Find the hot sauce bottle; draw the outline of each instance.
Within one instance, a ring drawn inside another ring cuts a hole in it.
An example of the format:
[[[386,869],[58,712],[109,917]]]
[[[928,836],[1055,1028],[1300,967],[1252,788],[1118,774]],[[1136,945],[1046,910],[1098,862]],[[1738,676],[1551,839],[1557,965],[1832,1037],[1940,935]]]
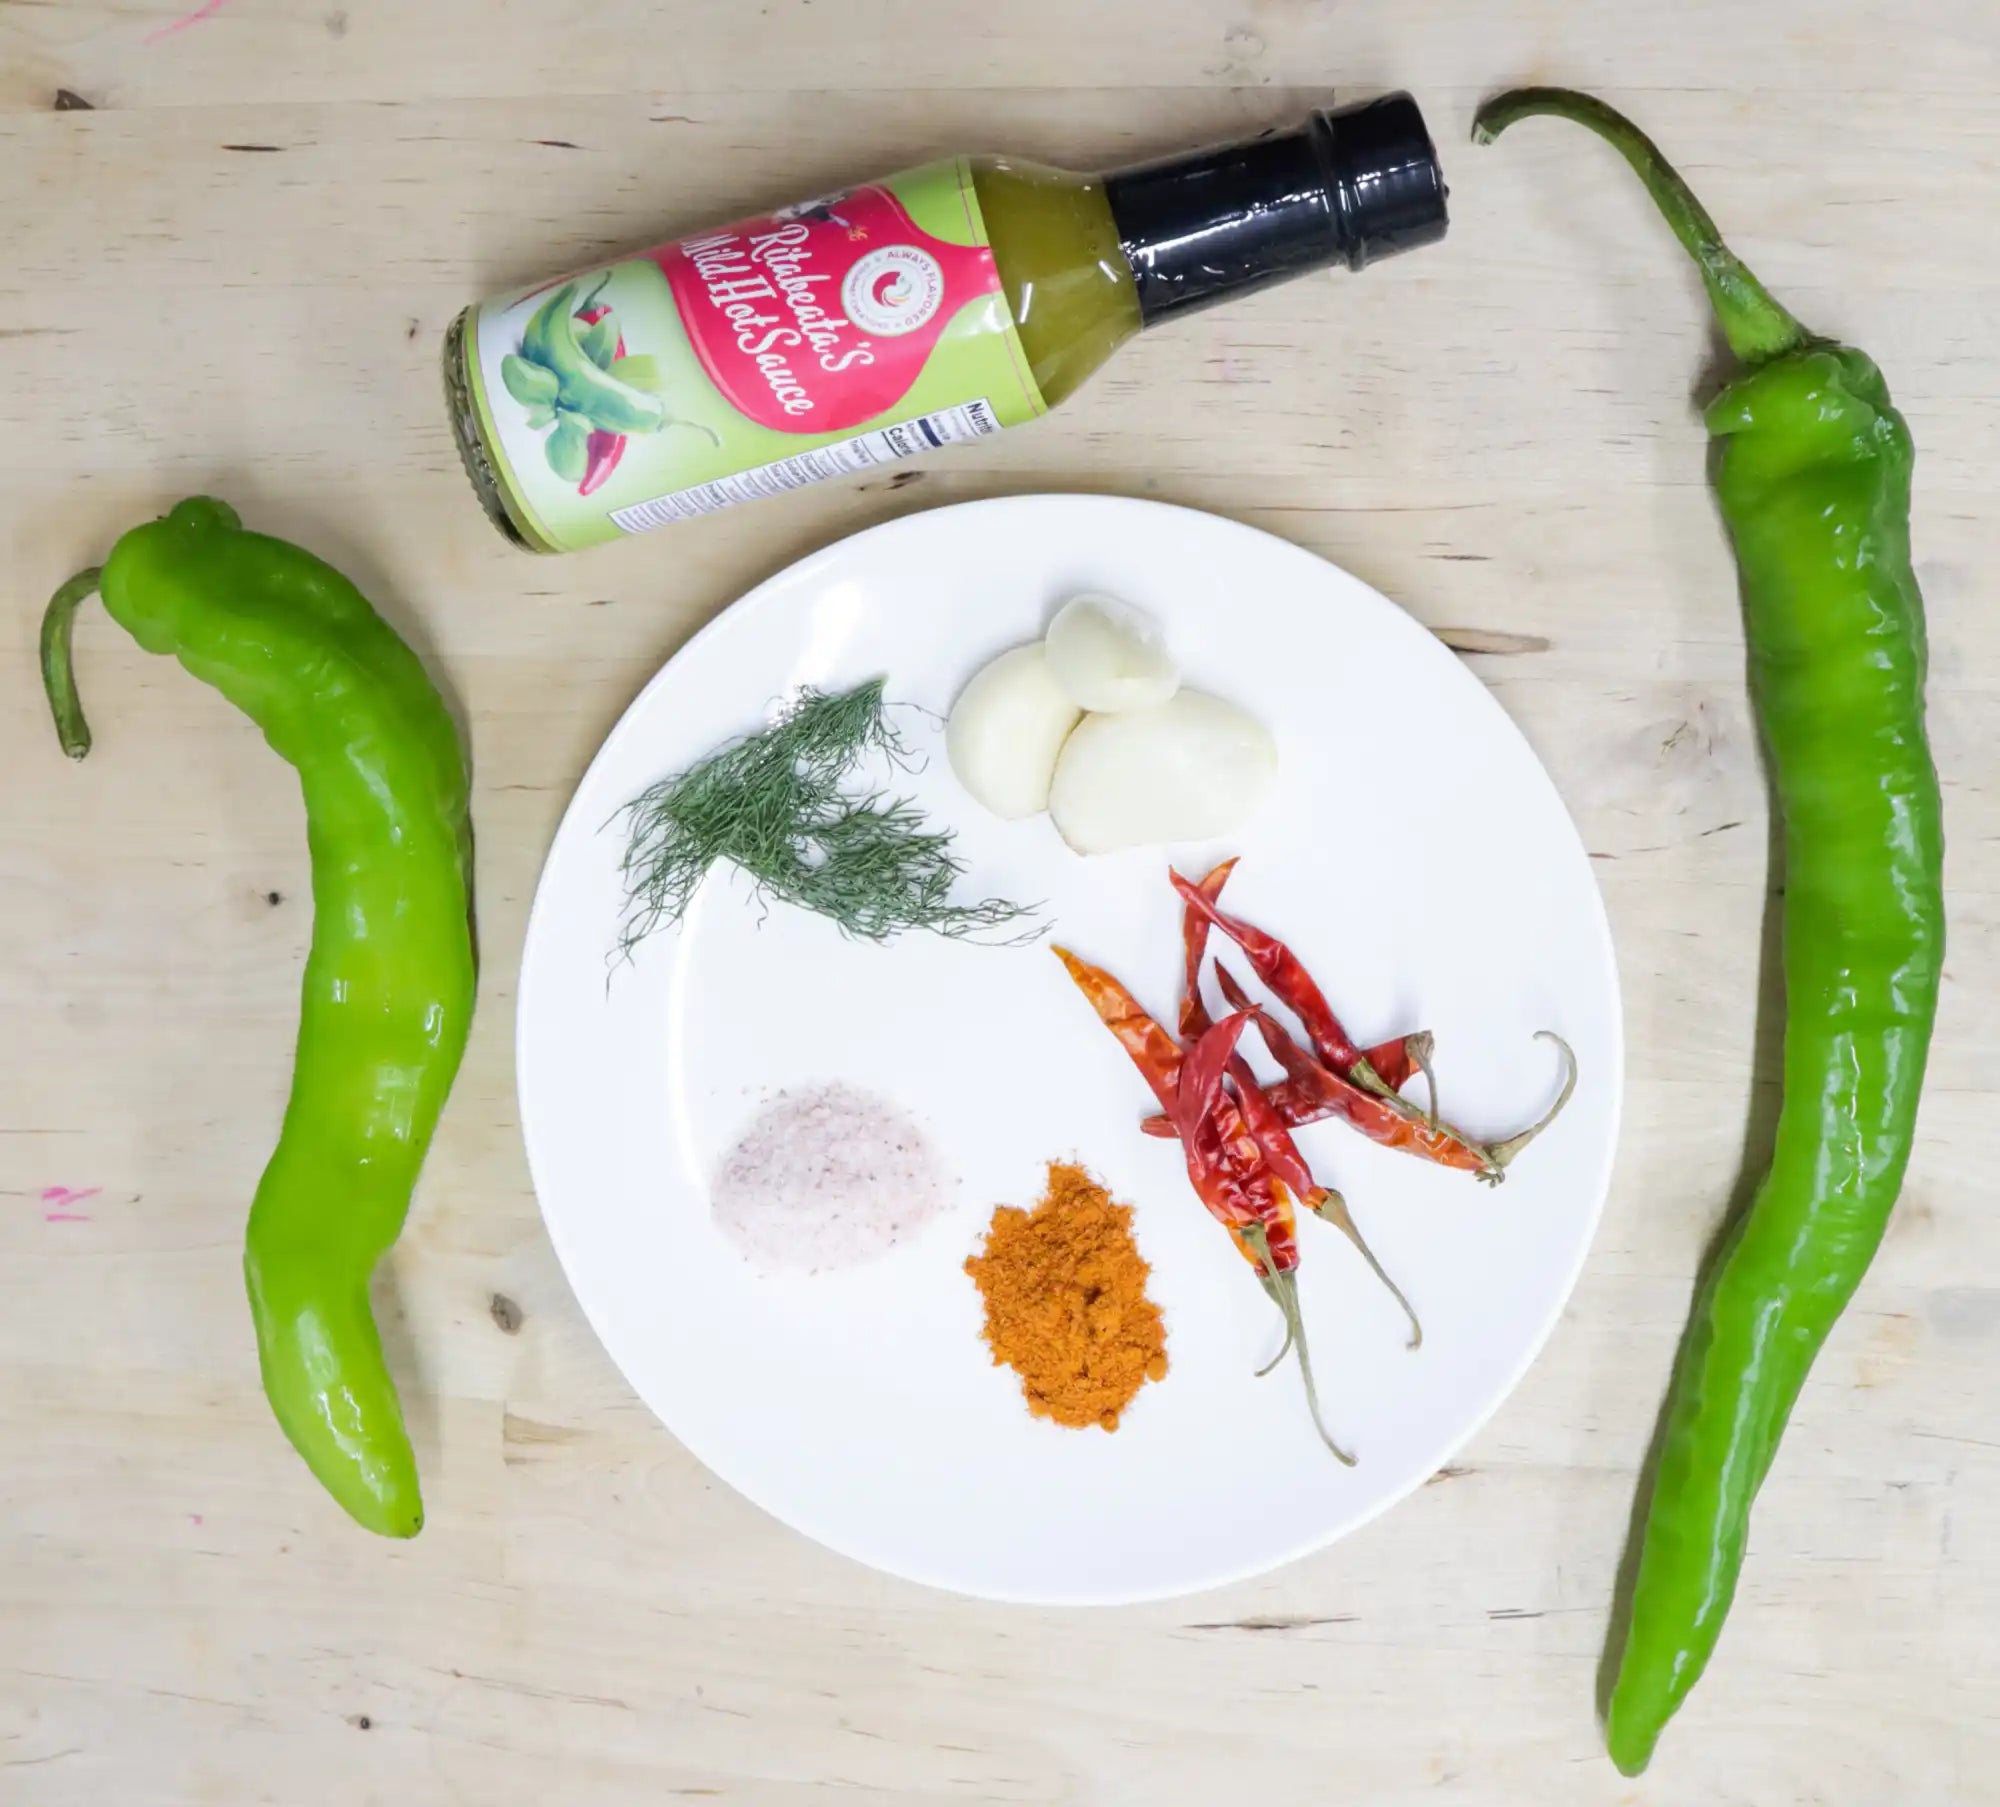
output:
[[[453,429],[472,484],[495,523],[521,546],[569,551],[993,433],[1058,406],[1134,334],[1223,299],[1336,264],[1352,269],[1443,236],[1447,188],[1417,105],[1402,93],[1307,117],[1291,128],[1103,175],[1083,175],[1002,156],[958,156],[658,247],[465,309],[446,334],[444,372]]]

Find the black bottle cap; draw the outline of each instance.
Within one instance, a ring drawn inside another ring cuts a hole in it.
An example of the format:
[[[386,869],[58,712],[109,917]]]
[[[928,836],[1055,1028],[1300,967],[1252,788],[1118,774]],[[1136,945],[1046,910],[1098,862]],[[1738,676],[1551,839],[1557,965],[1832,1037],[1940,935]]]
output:
[[[1316,111],[1297,127],[1111,174],[1105,178],[1106,196],[1136,282],[1143,325],[1339,262],[1356,271],[1374,259],[1436,241],[1447,230],[1446,185],[1420,111],[1410,95],[1397,93],[1335,111]]]

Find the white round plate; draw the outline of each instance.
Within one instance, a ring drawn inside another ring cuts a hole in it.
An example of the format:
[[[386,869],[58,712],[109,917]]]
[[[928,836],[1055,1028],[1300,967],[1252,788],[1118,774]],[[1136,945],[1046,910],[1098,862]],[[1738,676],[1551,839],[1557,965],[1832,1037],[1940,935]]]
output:
[[[1622,1023],[1609,932],[1587,858],[1547,775],[1498,704],[1430,633],[1355,578],[1282,540],[1208,514],[1130,499],[1051,494],[982,501],[902,518],[831,546],[758,587],[694,638],[653,680],[606,741],[563,820],[534,901],[519,992],[518,1071],[525,1144],[546,1224],[573,1288],[610,1355],[650,1408],[711,1470],[780,1519],[850,1557],[913,1580],[994,1599],[1086,1605],[1163,1597],[1248,1576],[1328,1544],[1417,1487],[1496,1409],[1542,1345],[1580,1270],[1609,1180],[1622,1085]],[[739,873],[712,874],[685,922],[608,969],[621,916],[619,809],[651,783],[760,723],[801,684],[835,690],[886,673],[891,697],[939,716],[986,659],[1039,634],[1055,606],[1078,590],[1110,591],[1154,613],[1191,682],[1248,706],[1275,729],[1283,764],[1273,801],[1230,843],[1080,859],[1043,819],[1008,825],[986,817],[949,776],[936,721],[913,709],[902,723],[930,761],[908,789],[960,838],[965,894],[1042,902],[1051,937],[1118,975],[1168,1023],[1179,996],[1179,908],[1165,874],[1241,854],[1228,902],[1298,950],[1363,1045],[1420,1025],[1436,1032],[1445,1112],[1474,1133],[1510,1132],[1544,1110],[1558,1075],[1544,1027],[1572,1043],[1583,1073],[1570,1109],[1496,1191],[1324,1124],[1300,1138],[1421,1313],[1428,1340],[1410,1353],[1398,1311],[1335,1229],[1303,1221],[1300,1293],[1328,1424],[1360,1457],[1342,1469],[1313,1434],[1295,1363],[1254,1379],[1281,1340],[1277,1312],[1190,1189],[1175,1145],[1141,1136],[1146,1087],[1048,951],[908,936],[884,948],[847,942],[824,920],[755,903]],[[990,1365],[978,1293],[962,1269],[998,1203],[1033,1204],[1053,1158],[1078,1158],[1127,1203],[1168,1329],[1169,1376],[1142,1389],[1114,1434],[1031,1420],[1011,1370]],[[953,1202],[922,1234],[873,1264],[821,1276],[760,1277],[712,1225],[707,1185],[723,1154],[773,1092],[839,1078],[889,1096],[920,1120],[958,1179]]]

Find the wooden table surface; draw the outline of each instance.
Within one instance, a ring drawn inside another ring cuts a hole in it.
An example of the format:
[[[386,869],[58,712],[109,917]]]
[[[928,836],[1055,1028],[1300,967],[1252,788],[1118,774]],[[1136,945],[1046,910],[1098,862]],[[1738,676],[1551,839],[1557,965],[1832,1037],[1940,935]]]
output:
[[[1860,0],[1384,0],[827,0],[493,5],[471,0],[63,0],[0,0],[0,523],[10,627],[0,642],[0,1418],[0,1802],[50,1804],[815,1802],[1937,1803],[2000,1799],[1994,1680],[2000,1645],[2000,1212],[2000,799],[1990,787],[2000,654],[1992,587],[2000,377],[2000,29],[1989,0],[1936,0],[1908,20]],[[544,1237],[523,1163],[512,1080],[513,987],[527,902],[562,806],[605,729],[688,633],[758,578],[855,527],[947,500],[1040,488],[1133,492],[1223,511],[1350,567],[1461,647],[1547,761],[1598,864],[1625,982],[1631,1070],[1617,1179],[1586,1275],[1533,1373],[1452,1467],[1384,1521],[1318,1557],[1228,1592],[1136,1610],[1054,1614],[970,1604],[868,1573],[800,1539],[712,1480],[636,1402],[588,1332]],[[1641,115],[1780,295],[1884,363],[1920,446],[1915,536],[1933,627],[1932,713],[1951,833],[1952,951],[1918,1154],[1879,1263],[1814,1373],[1759,1508],[1747,1577],[1717,1660],[1648,1779],[1624,1784],[1600,1754],[1592,1688],[1634,1481],[1702,1248],[1774,1103],[1774,1050],[1757,1032],[1769,819],[1744,692],[1738,611],[1692,401],[1711,346],[1694,281],[1621,167],[1575,132],[1527,128],[1490,153],[1464,143],[1481,92],[1523,78],[1591,85]],[[1364,275],[1301,282],[1149,337],[1055,418],[973,449],[565,560],[511,552],[473,506],[446,432],[435,372],[440,332],[463,303],[503,285],[947,150],[993,146],[1088,168],[1187,145],[1391,85],[1416,90],[1446,151],[1456,221],[1446,246]],[[200,489],[336,560],[407,630],[464,710],[474,747],[484,981],[470,1052],[380,1297],[427,1484],[430,1526],[404,1547],[353,1530],[281,1442],[260,1393],[237,1263],[243,1218],[285,1095],[310,905],[296,781],[228,705],[88,613],[78,643],[98,750],[68,767],[46,724],[32,649],[42,599],[135,520]]]

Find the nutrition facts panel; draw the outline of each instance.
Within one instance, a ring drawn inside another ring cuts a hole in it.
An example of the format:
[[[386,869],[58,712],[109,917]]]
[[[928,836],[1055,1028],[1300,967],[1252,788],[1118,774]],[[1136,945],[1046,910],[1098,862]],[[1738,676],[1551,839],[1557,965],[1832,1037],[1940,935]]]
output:
[[[849,475],[941,447],[1001,432],[1002,426],[988,400],[980,399],[919,417],[613,511],[610,518],[625,532],[636,533],[713,512],[744,501],[785,493],[822,480]]]

